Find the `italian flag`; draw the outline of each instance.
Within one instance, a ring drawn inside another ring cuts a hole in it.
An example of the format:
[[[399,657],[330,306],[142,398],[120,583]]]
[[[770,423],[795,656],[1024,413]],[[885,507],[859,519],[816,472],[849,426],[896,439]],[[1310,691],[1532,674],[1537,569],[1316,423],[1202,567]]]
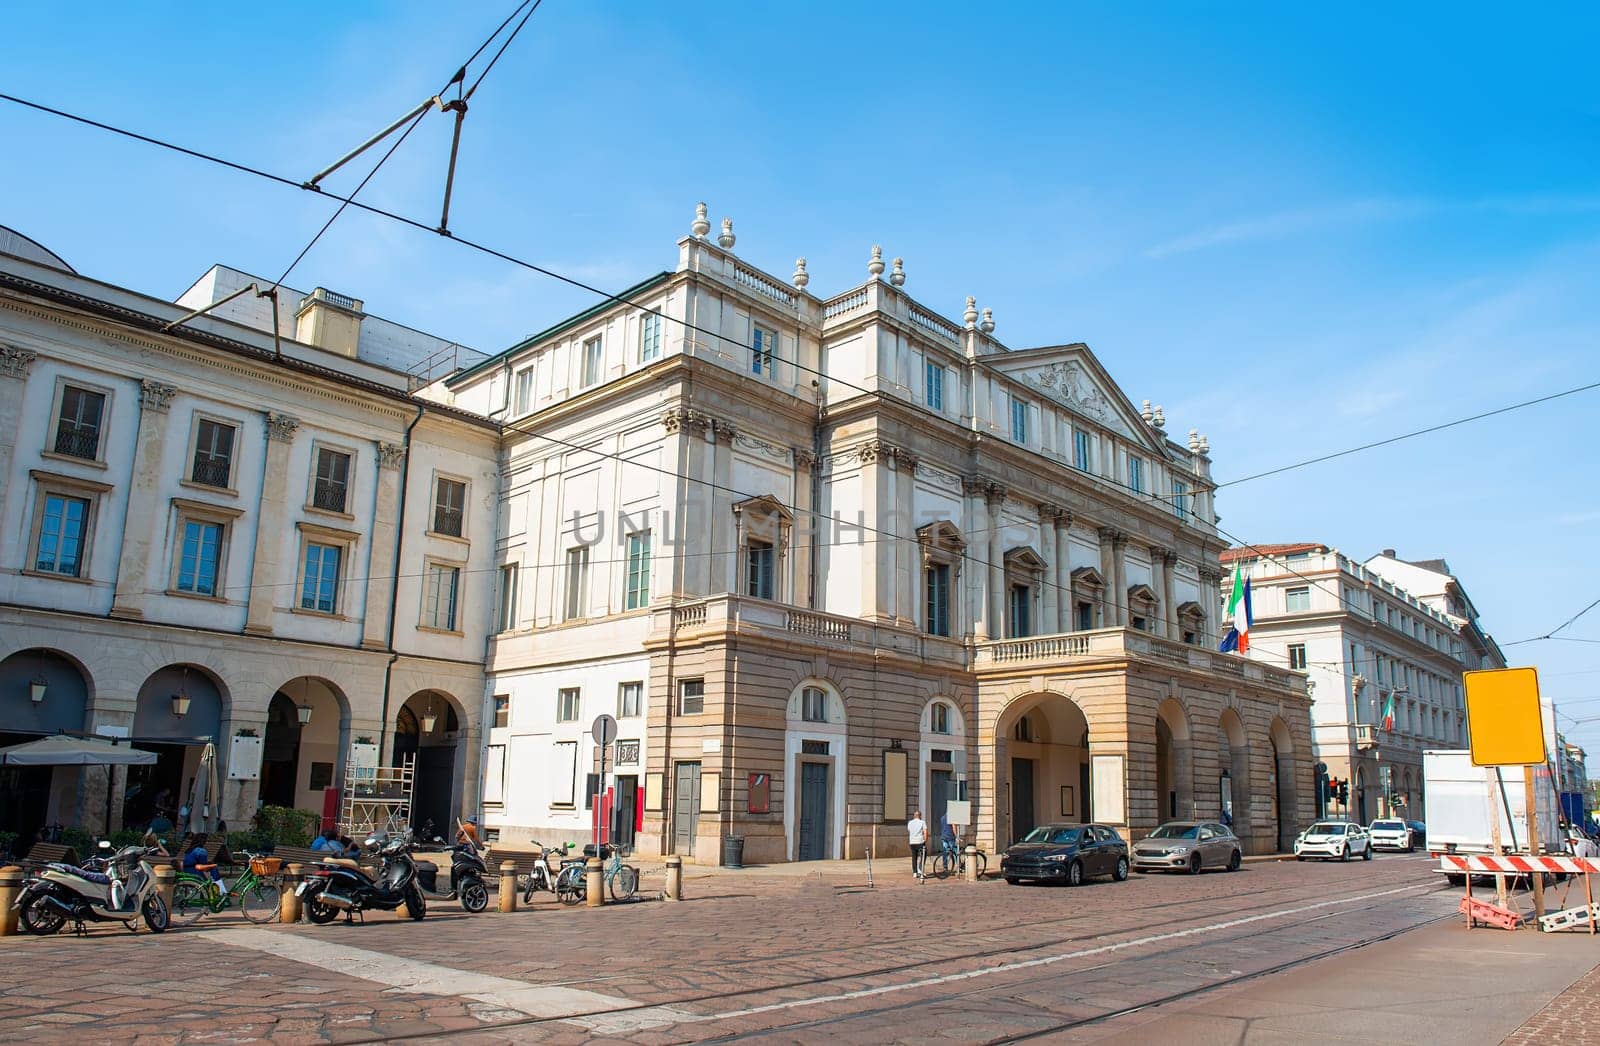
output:
[[[1383,710],[1383,719],[1382,723],[1384,731],[1393,732],[1395,718],[1395,699],[1393,691],[1390,691],[1387,696]]]
[[[1253,616],[1252,611],[1250,581],[1242,575],[1242,566],[1236,562],[1233,583],[1226,610],[1234,623],[1218,648],[1222,652],[1247,652],[1249,648],[1249,631]]]

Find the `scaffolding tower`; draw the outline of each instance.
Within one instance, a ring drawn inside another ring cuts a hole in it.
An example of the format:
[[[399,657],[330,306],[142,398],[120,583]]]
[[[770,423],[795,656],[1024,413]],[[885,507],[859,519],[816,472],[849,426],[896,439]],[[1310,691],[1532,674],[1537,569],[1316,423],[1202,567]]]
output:
[[[341,825],[343,831],[358,839],[376,832],[398,833],[410,827],[411,809],[415,778],[415,756],[406,756],[399,766],[360,766],[354,748],[348,761],[341,806]]]

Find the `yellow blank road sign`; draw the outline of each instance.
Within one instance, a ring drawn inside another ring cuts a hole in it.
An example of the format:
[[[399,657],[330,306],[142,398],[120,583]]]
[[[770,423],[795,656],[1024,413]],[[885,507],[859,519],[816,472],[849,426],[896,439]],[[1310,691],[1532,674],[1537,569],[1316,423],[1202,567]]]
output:
[[[1478,766],[1498,766],[1540,764],[1545,762],[1546,756],[1537,674],[1533,667],[1468,671],[1463,675],[1472,763]]]

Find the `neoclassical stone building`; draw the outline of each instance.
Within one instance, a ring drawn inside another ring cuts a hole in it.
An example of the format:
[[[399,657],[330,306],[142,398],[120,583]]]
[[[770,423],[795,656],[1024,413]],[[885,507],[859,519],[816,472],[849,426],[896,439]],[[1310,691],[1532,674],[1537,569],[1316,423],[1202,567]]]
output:
[[[160,756],[151,768],[0,769],[5,829],[30,833],[42,823],[145,823],[159,804],[174,808],[188,790],[205,740],[219,747],[225,819],[242,828],[260,800],[320,811],[354,751],[388,762],[416,758],[420,812],[440,820],[477,807],[484,699],[483,651],[491,616],[496,512],[500,502],[497,428],[483,418],[415,397],[399,359],[425,356],[448,343],[365,316],[360,302],[320,289],[306,296],[283,289],[284,340],[273,343],[270,307],[252,297],[170,329],[166,325],[236,289],[214,271],[178,305],[88,279],[32,242],[11,235],[0,259],[0,605],[0,745],[66,729],[124,737]],[[259,752],[235,756],[235,736],[259,738]]]
[[[703,207],[678,248],[678,265],[582,312],[423,392],[504,424],[495,623],[486,662],[494,711],[485,757],[484,819],[503,836],[559,840],[587,830],[601,806],[642,853],[673,852],[714,863],[723,835],[743,836],[748,860],[767,861],[904,853],[906,815],[919,807],[936,822],[954,799],[971,803],[971,839],[1002,847],[1038,822],[1094,818],[1138,837],[1169,816],[1230,816],[1252,851],[1278,849],[1313,815],[1309,702],[1304,675],[1215,652],[1220,571],[1207,441],[1170,439],[1160,407],[1136,408],[1082,343],[1013,350],[996,339],[994,319],[971,298],[958,324],[909,297],[903,265],[873,249],[865,282],[826,299],[812,295],[803,259],[787,283],[739,258],[729,221],[715,241]],[[602,712],[618,718],[620,737],[604,757],[616,786],[601,797],[591,723]]]

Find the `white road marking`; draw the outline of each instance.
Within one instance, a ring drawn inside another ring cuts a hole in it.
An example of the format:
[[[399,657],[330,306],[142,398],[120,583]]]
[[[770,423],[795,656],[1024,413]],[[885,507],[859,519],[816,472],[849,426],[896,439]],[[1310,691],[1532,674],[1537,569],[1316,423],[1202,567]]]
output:
[[[236,928],[211,932],[210,939],[380,984],[393,991],[463,997],[484,1005],[471,1009],[480,1019],[501,1020],[525,1017],[556,1018],[586,1015],[586,1027],[602,1020],[592,1015],[638,1007],[634,1000],[560,985],[544,985],[469,971],[299,935],[252,928]],[[665,1007],[652,1007],[603,1018],[606,1029],[616,1031],[635,1030],[680,1021],[690,1015]]]
[[[1272,919],[1423,889],[1434,889],[1433,884],[1420,884],[1310,904],[1101,946],[1027,960],[988,966],[979,969],[926,978],[919,980],[822,996],[798,999],[706,1015],[691,1015],[677,1019],[697,1022],[726,1020],[797,1008],[865,998],[908,990],[932,987],[996,974],[1047,966],[1064,961],[1106,954],[1135,947],[1221,931]],[[641,1016],[648,1011],[636,1011],[629,1016]]]

